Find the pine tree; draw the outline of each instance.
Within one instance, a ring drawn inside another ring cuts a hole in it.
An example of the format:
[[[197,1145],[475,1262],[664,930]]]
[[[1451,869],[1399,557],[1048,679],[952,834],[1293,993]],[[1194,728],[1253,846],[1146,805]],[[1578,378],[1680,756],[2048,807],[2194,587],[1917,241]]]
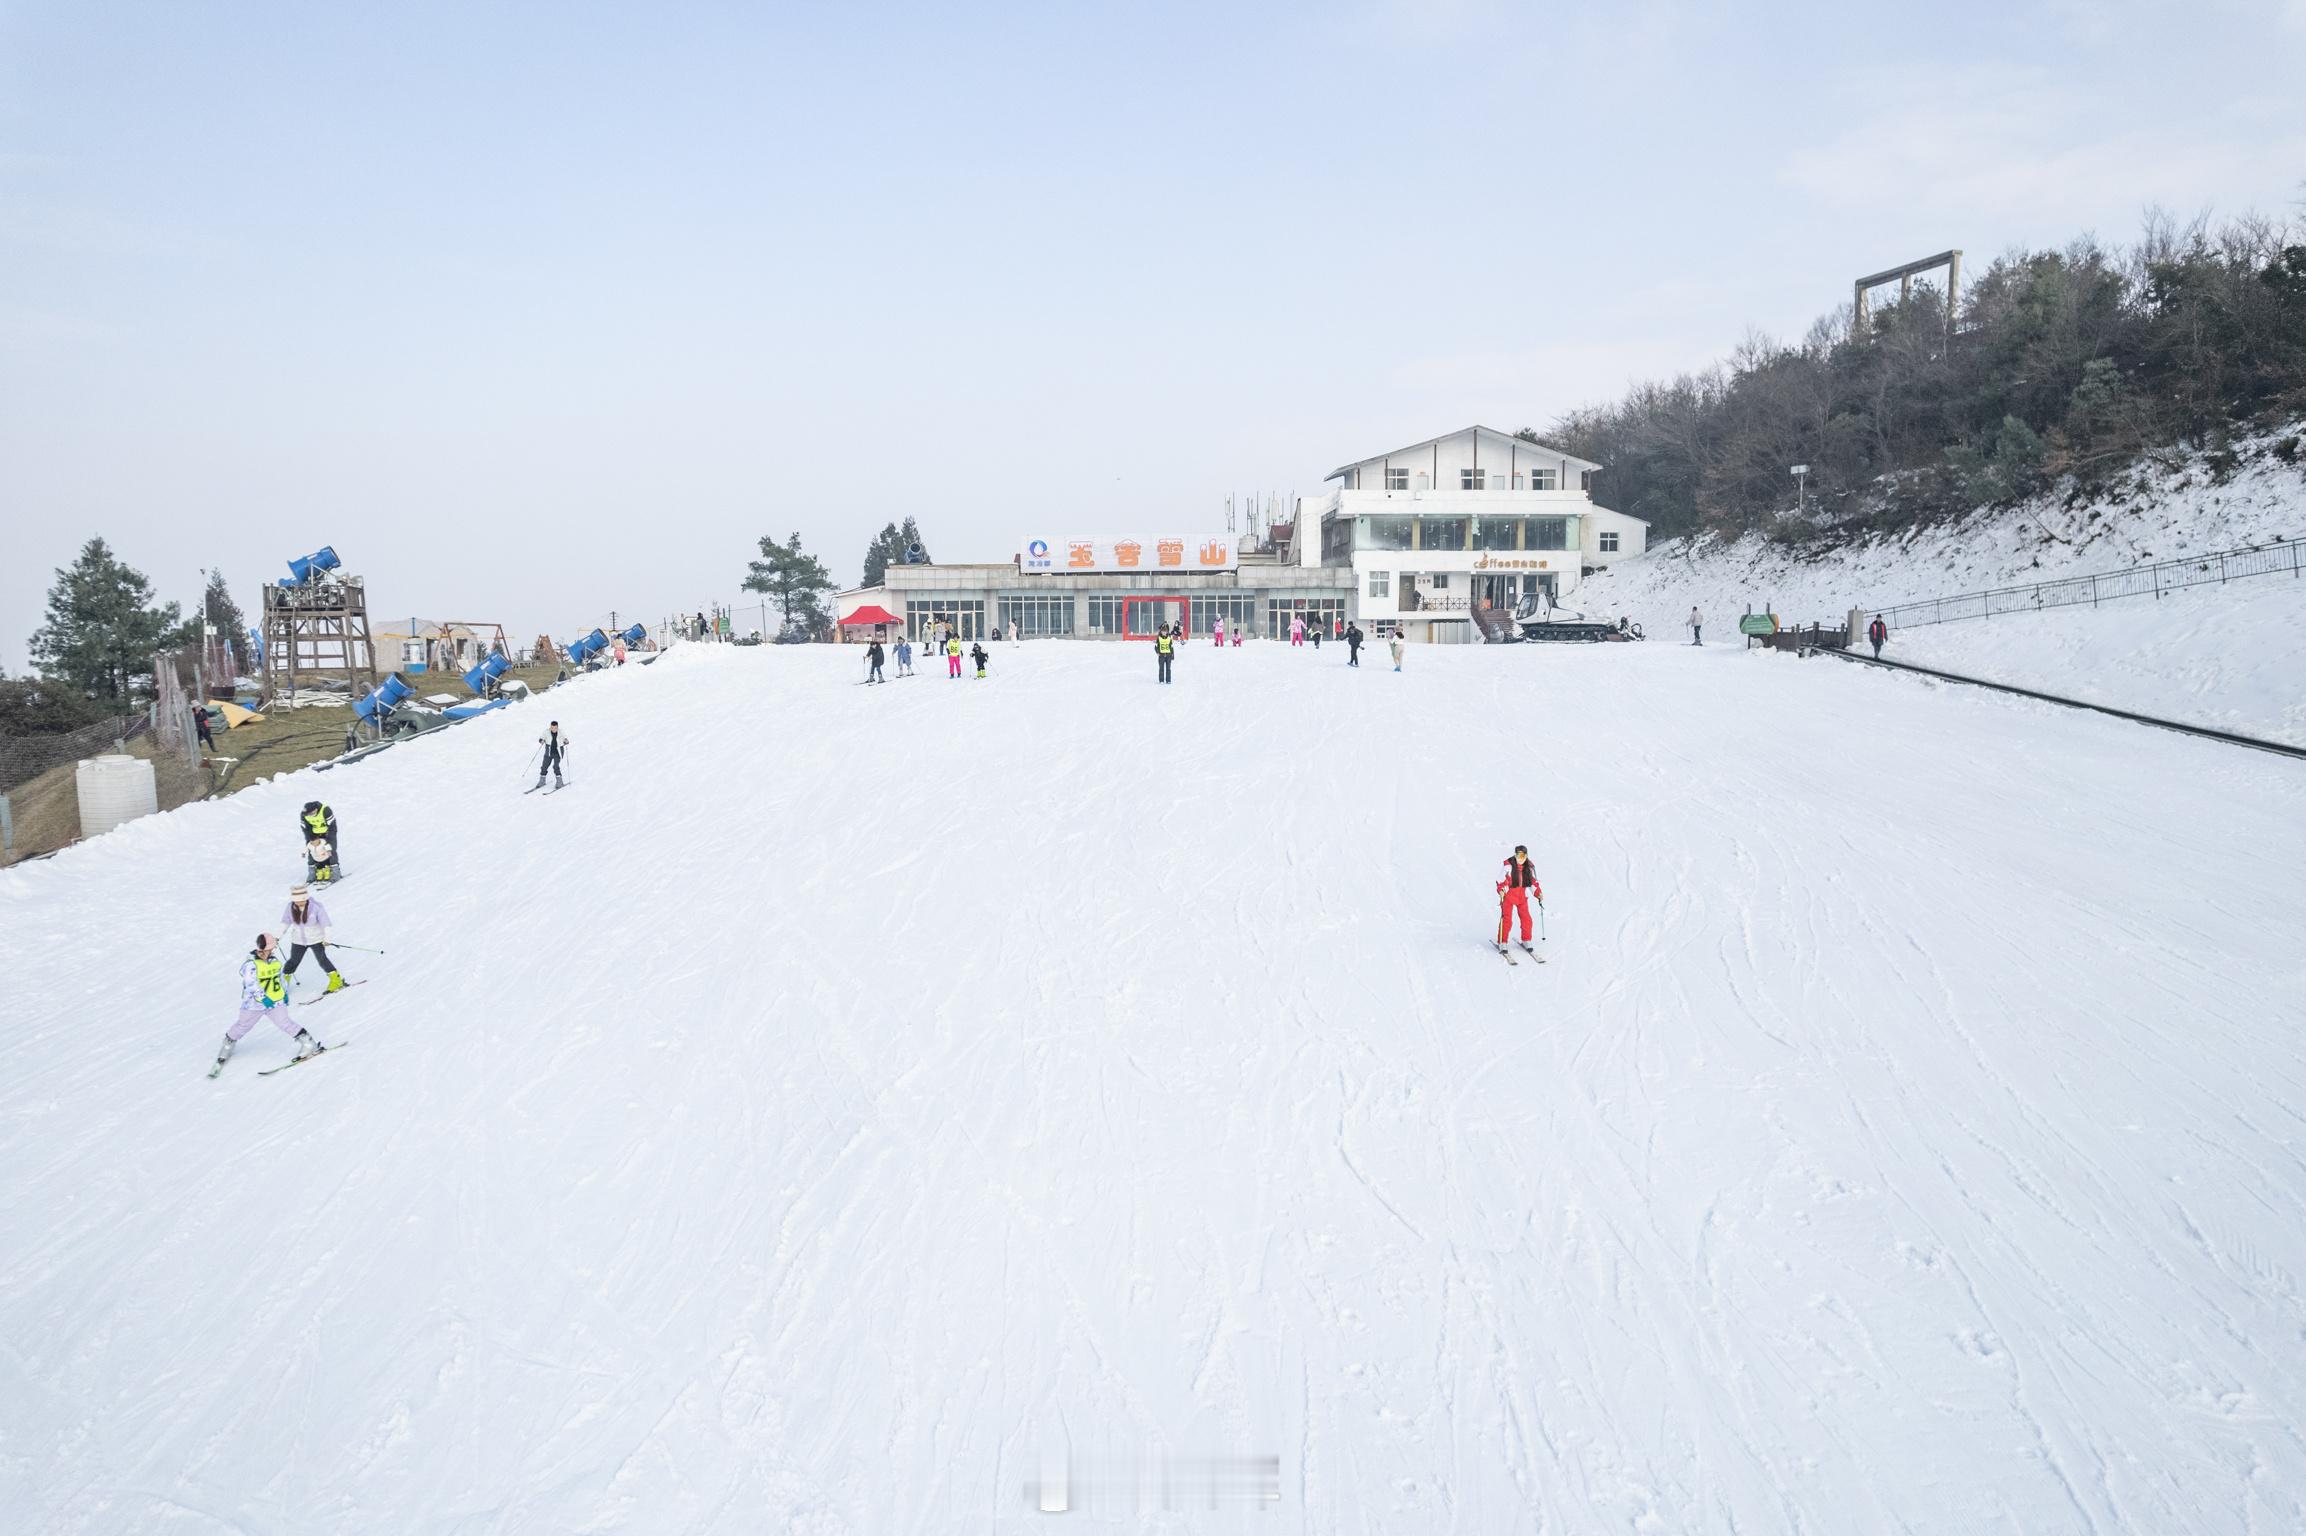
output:
[[[150,584],[143,575],[117,560],[101,537],[89,540],[74,565],[58,571],[48,596],[47,622],[29,638],[29,650],[43,676],[95,698],[115,702],[129,697],[131,678],[149,670],[153,656],[179,626],[179,607],[174,602],[154,608]]]
[[[902,562],[903,546],[897,525],[892,521],[870,541],[864,558],[861,585],[865,587],[875,587],[884,583],[887,567],[894,561]]]
[[[812,629],[823,626],[823,597],[836,586],[817,557],[802,552],[800,535],[796,531],[785,544],[765,535],[758,541],[763,558],[749,563],[749,572],[742,589],[767,594],[777,602],[787,629],[798,623]]]
[[[237,649],[244,646],[248,622],[232,597],[222,572],[211,570],[203,601],[203,614],[219,637],[230,639]]]

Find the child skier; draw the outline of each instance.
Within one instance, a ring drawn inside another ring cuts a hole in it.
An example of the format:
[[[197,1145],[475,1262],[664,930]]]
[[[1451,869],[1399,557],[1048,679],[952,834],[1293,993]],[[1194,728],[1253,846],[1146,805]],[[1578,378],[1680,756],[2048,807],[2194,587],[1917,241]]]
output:
[[[306,802],[300,816],[300,832],[305,842],[308,862],[307,880],[314,883],[330,883],[340,875],[338,825],[330,807],[317,799]]]
[[[886,681],[882,674],[884,659],[883,646],[879,640],[875,640],[869,644],[866,654],[869,670],[865,682],[874,683]]]
[[[241,1008],[225,1035],[210,1076],[216,1077],[232,1054],[239,1040],[269,1012],[282,1032],[291,1035],[297,1047],[297,1060],[318,1054],[325,1048],[305,1030],[294,1024],[289,1017],[283,969],[273,935],[262,932],[240,969]]]
[[[537,783],[532,789],[542,789],[547,771],[551,772],[556,790],[563,786],[562,768],[569,739],[560,730],[557,720],[548,722],[548,732],[537,739],[543,750]]]
[[[975,665],[975,677],[982,680],[985,676],[988,659],[988,655],[981,643],[973,643],[969,654]]]
[[[912,649],[909,638],[901,635],[896,641],[894,649],[894,657],[896,665],[896,676],[901,678],[912,675]]]
[[[948,675],[950,679],[959,679],[962,675],[962,646],[956,634],[946,639],[943,647],[948,660]]]
[[[331,993],[344,989],[346,982],[331,960],[326,948],[330,931],[330,919],[324,906],[313,897],[308,885],[298,884],[291,888],[288,902],[280,921],[292,948],[283,970],[284,985],[293,976],[308,950],[314,955],[327,975],[326,991]]]
[[[1500,915],[1495,946],[1499,952],[1511,958],[1507,945],[1513,918],[1518,914],[1520,930],[1519,946],[1526,952],[1537,953],[1531,946],[1532,931],[1531,900],[1543,907],[1542,888],[1535,874],[1525,845],[1517,845],[1505,863],[1505,874],[1495,885],[1500,901]]]

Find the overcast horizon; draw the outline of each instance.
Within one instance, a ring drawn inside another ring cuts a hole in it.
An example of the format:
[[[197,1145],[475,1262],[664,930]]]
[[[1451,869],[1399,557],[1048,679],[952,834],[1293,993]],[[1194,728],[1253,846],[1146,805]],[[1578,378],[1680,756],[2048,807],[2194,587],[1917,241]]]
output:
[[[1227,495],[1310,493],[1336,465],[1476,422],[1511,431],[1726,356],[1751,329],[1790,339],[1846,300],[1854,276],[1957,246],[1972,276],[2007,249],[2133,239],[2146,211],[2294,214],[2306,176],[2306,0],[1941,7],[1887,37],[1819,4],[1750,15],[1713,5],[1512,6],[1463,4],[740,10],[0,4],[0,669],[20,673],[53,576],[94,535],[188,609],[213,565],[248,612],[289,559],[328,543],[367,581],[373,615],[502,621],[516,642],[733,599],[757,538],[797,531],[845,587],[878,529],[912,514],[942,560],[1005,560],[1022,533],[1222,528]]]

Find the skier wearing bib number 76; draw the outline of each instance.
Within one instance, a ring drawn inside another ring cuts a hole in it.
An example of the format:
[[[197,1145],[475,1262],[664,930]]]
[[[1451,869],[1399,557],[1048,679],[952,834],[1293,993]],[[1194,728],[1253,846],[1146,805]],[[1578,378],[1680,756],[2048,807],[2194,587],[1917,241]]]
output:
[[[274,936],[263,932],[240,968],[241,1006],[238,1015],[226,1033],[209,1077],[220,1072],[241,1038],[269,1013],[281,1031],[293,1037],[299,1059],[320,1053],[325,1047],[290,1019],[284,971]]]
[[[1500,901],[1500,913],[1495,947],[1510,958],[1507,944],[1514,917],[1518,915],[1520,931],[1519,946],[1525,951],[1535,954],[1531,942],[1533,927],[1530,903],[1533,899],[1541,909],[1543,905],[1542,887],[1530,862],[1526,845],[1517,845],[1505,864],[1505,872],[1495,885]]]

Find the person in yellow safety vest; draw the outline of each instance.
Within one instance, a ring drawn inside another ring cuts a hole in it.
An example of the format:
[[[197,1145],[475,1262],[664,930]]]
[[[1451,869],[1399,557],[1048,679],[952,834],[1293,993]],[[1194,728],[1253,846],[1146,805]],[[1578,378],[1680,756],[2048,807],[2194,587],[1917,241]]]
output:
[[[219,1074],[240,1039],[261,1019],[269,1013],[279,1028],[295,1040],[299,1059],[320,1053],[325,1048],[304,1029],[291,1022],[284,969],[273,934],[261,932],[240,970],[242,989],[240,1012],[227,1030],[209,1077]]]
[[[942,648],[948,657],[949,669],[948,675],[950,679],[959,679],[962,675],[962,646],[956,633],[948,636],[943,642]]]
[[[1176,635],[1169,626],[1163,625],[1157,633],[1154,642],[1158,668],[1158,681],[1163,684],[1170,684],[1173,661],[1177,646]]]
[[[300,832],[306,844],[308,860],[308,881],[321,884],[333,881],[341,871],[338,825],[331,808],[319,800],[306,801],[300,816]]]

